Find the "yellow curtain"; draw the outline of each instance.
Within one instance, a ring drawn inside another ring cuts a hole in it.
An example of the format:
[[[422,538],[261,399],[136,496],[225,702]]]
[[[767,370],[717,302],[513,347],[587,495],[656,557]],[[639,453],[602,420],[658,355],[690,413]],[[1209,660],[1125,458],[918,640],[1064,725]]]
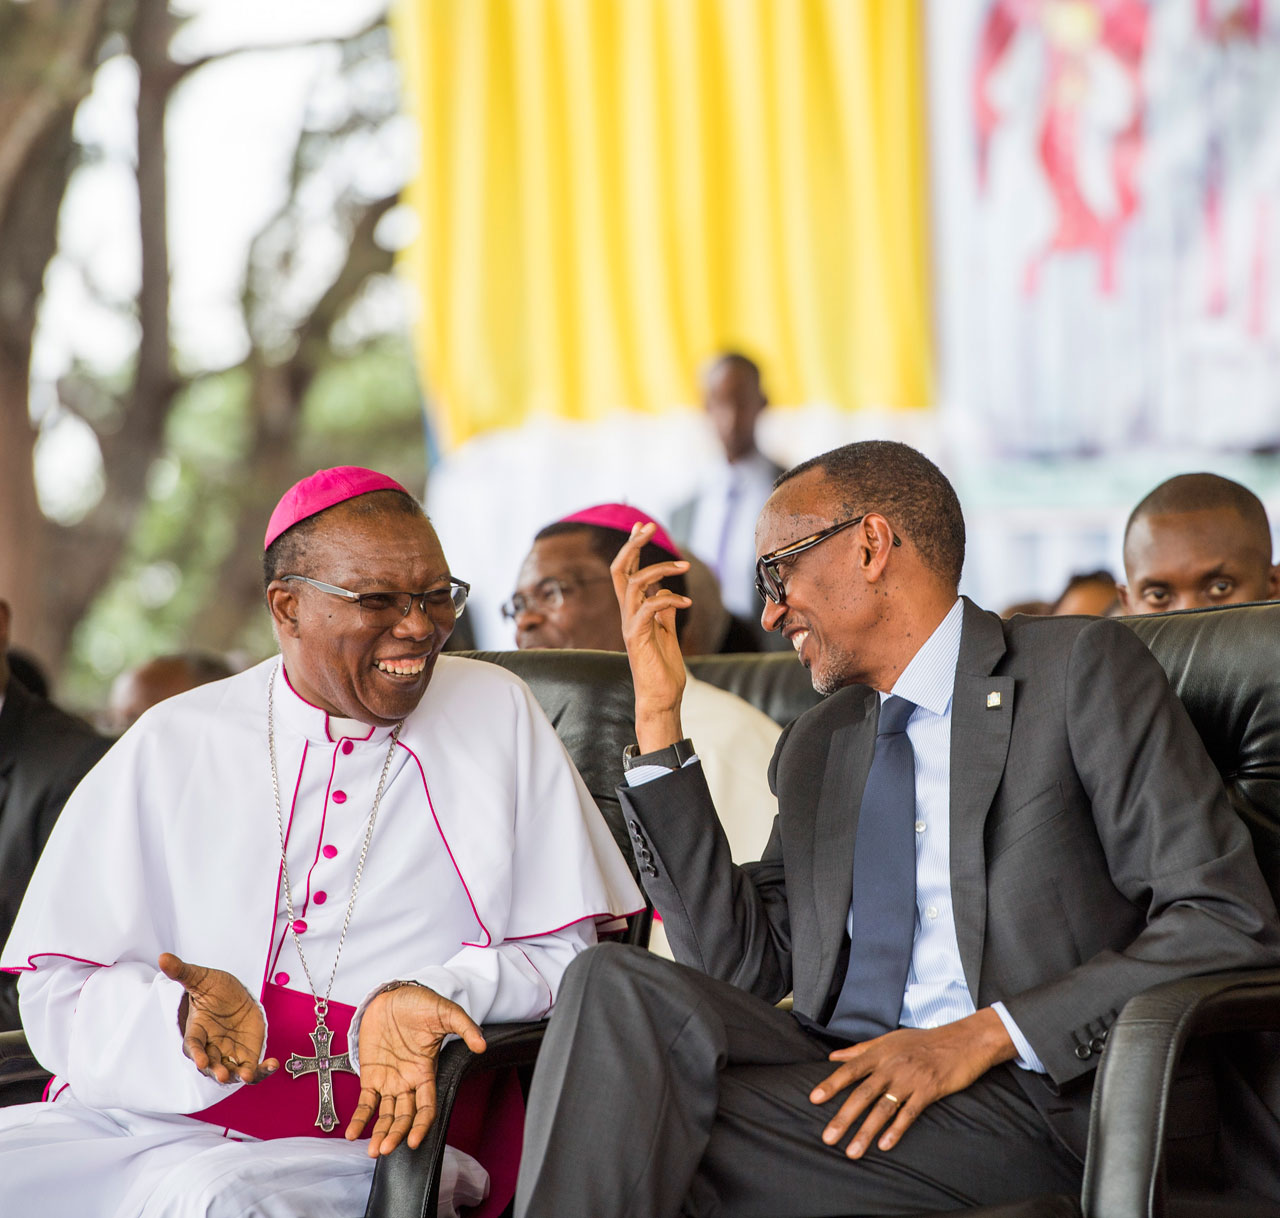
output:
[[[928,283],[922,30],[919,0],[403,0],[396,21],[409,101],[420,122],[422,164],[408,197],[420,220],[420,233],[404,260],[423,298],[415,343],[445,447],[543,414],[590,420],[621,409],[660,411],[694,400],[697,365],[717,348],[741,348],[761,362],[774,402],[907,409],[931,404],[932,342]]]

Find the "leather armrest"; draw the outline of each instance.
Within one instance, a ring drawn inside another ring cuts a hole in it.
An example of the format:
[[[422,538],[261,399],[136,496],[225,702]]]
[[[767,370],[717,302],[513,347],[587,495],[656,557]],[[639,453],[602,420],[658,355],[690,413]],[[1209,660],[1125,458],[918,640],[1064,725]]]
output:
[[[1162,1155],[1171,1081],[1183,1048],[1193,1037],[1226,1032],[1280,1029],[1280,970],[1260,970],[1195,977],[1160,985],[1131,998],[1110,1030],[1095,1085],[1082,1196],[1084,1214],[1123,1218],[1145,1218],[1154,1211],[1160,1186]]]
[[[52,1076],[32,1055],[22,1030],[0,1032],[0,1104],[4,1104],[3,1088],[10,1084],[46,1081]]]
[[[395,1151],[377,1161],[365,1218],[435,1218],[438,1202],[439,1176],[445,1145],[449,1118],[459,1087],[465,1078],[476,1071],[530,1065],[535,1061],[546,1027],[546,1022],[498,1024],[483,1029],[488,1049],[482,1054],[473,1054],[459,1038],[446,1045],[440,1055],[437,1072],[437,1116],[422,1143],[415,1150],[402,1143]]]

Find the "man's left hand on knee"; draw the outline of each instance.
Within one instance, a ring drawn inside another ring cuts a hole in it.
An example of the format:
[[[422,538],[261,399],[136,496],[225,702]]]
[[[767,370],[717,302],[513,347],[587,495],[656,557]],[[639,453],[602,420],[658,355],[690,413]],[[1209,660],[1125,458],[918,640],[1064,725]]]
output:
[[[852,1085],[854,1089],[822,1132],[823,1142],[835,1146],[859,1118],[866,1117],[845,1150],[850,1158],[859,1159],[878,1137],[877,1145],[883,1152],[891,1149],[926,1107],[942,1097],[961,1091],[997,1064],[1016,1058],[1016,1049],[997,1013],[986,1007],[975,1014],[935,1029],[901,1028],[880,1037],[831,1052],[829,1059],[843,1063],[811,1092],[810,1099],[815,1105],[825,1103]]]

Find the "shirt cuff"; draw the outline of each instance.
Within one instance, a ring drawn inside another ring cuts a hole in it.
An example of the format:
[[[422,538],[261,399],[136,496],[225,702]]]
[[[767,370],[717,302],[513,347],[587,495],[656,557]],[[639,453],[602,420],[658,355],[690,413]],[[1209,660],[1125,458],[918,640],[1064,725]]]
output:
[[[624,774],[627,785],[631,787],[639,786],[674,772],[670,767],[659,765],[641,765],[628,770]],[[695,753],[685,760],[681,768],[686,767],[699,761],[699,756]]]
[[[992,1008],[1000,1019],[1012,1041],[1018,1054],[1014,1064],[1025,1070],[1043,1074],[1048,1071],[1027,1040],[1002,1002],[998,1001],[992,1004]]]

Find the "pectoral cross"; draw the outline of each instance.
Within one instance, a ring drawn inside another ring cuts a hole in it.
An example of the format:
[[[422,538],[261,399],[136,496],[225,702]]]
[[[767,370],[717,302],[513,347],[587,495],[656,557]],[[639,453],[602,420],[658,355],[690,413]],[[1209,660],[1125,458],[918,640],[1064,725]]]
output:
[[[326,1133],[331,1132],[338,1123],[333,1094],[332,1071],[341,1070],[355,1074],[360,1073],[352,1066],[349,1052],[334,1056],[329,1053],[334,1032],[326,1026],[322,1015],[314,1031],[309,1034],[315,1049],[315,1057],[307,1057],[293,1053],[285,1063],[285,1069],[295,1079],[305,1074],[316,1073],[319,1085],[319,1103],[318,1116],[315,1124]]]

